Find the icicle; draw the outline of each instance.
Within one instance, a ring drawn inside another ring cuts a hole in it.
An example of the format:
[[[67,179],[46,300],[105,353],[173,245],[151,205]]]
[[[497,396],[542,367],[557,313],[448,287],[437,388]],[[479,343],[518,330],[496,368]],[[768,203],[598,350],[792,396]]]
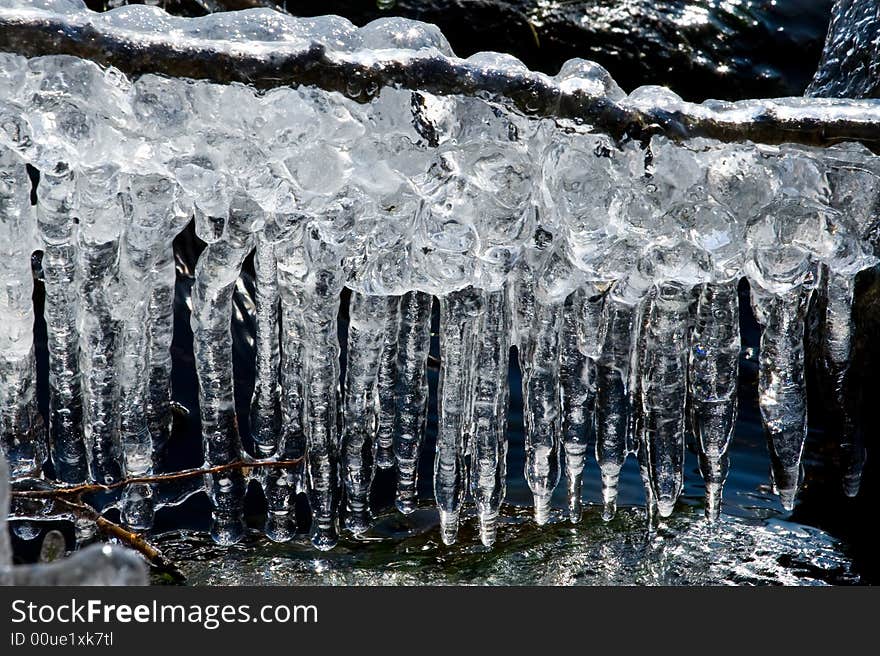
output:
[[[76,325],[79,290],[75,276],[77,258],[76,227],[74,220],[74,178],[71,170],[60,167],[54,171],[43,171],[38,189],[38,226],[44,250],[42,263],[46,292],[45,317],[48,331],[50,406],[49,430],[53,461],[57,477],[64,482],[78,483],[88,479],[88,465],[82,427],[83,412],[80,374],[77,360],[78,340]]]
[[[702,285],[697,303],[689,356],[688,384],[690,423],[696,440],[700,469],[706,487],[705,510],[707,519],[715,520],[719,517],[723,487],[728,471],[728,448],[733,435],[737,416],[737,392],[740,345],[739,316],[739,304],[736,280],[725,283],[710,283]]]
[[[560,333],[562,321],[562,303],[547,302],[535,296],[533,302],[533,319],[526,347],[520,342],[520,347],[527,356],[527,364],[523,371],[523,388],[526,462],[525,467],[525,477],[534,497],[534,519],[540,526],[548,522],[551,506],[551,497],[560,479],[560,400],[559,367]]]
[[[582,289],[574,292],[566,299],[563,312],[560,358],[560,378],[563,414],[562,432],[564,460],[568,487],[569,521],[576,524],[580,519],[582,511],[582,477],[591,429],[593,406],[595,398],[594,363],[587,356],[583,342],[584,324],[593,305],[587,298],[586,291]],[[593,323],[592,331],[596,330]],[[596,335],[591,335],[593,341]]]
[[[756,317],[762,326],[760,345],[758,387],[759,406],[769,447],[774,488],[785,510],[792,510],[801,476],[801,458],[807,431],[806,385],[804,367],[804,338],[806,313],[811,293],[809,286],[801,283],[783,291],[769,292],[752,283],[752,304]]]
[[[120,349],[119,370],[122,459],[123,471],[128,477],[152,474],[161,448],[170,430],[170,347],[173,317],[174,270],[173,253],[169,244],[190,218],[189,208],[179,205],[179,190],[173,180],[159,175],[134,176],[131,182],[128,209],[130,218],[123,233],[119,255],[119,283],[121,290],[116,312],[123,320],[119,328]],[[145,529],[152,526],[155,501],[153,487],[147,484],[133,484],[124,489],[121,500],[122,520],[132,528]]]
[[[855,425],[849,402],[849,369],[852,333],[852,308],[855,277],[849,273],[839,274],[823,264],[820,277],[823,311],[820,333],[822,338],[821,349],[821,362],[824,374],[831,390],[830,412],[834,428],[838,433],[842,456],[844,494],[850,497],[856,496],[860,486],[862,471],[865,463],[866,453],[862,430]]]
[[[305,407],[306,457],[308,476],[308,492],[312,514],[311,542],[319,550],[330,550],[338,541],[339,472],[338,467],[338,421],[337,408],[340,368],[339,359],[340,349],[337,331],[337,317],[344,276],[339,248],[323,241],[314,230],[305,243],[309,265],[305,288],[308,301],[303,312],[305,345]]]
[[[661,517],[669,517],[683,487],[683,468],[685,441],[685,414],[687,394],[687,358],[688,354],[690,290],[677,283],[663,283],[646,299],[639,343],[640,354],[638,375],[640,382],[634,410],[640,414],[640,450],[644,452],[651,495]]]
[[[120,399],[120,380],[116,370],[122,333],[122,323],[114,314],[118,305],[114,294],[118,269],[120,228],[123,224],[121,207],[118,201],[119,189],[118,170],[111,166],[84,171],[77,178],[79,196],[78,261],[77,277],[80,287],[79,297],[81,301],[78,320],[79,344],[79,362],[82,373],[84,417],[84,436],[88,451],[92,479],[102,483],[111,483],[120,479],[122,473],[119,430],[119,417]],[[142,293],[144,289],[133,289],[132,294]]]
[[[256,234],[254,259],[255,275],[255,321],[256,379],[250,410],[250,424],[254,447],[254,457],[261,459],[271,457],[275,454],[281,429],[281,414],[279,376],[280,353],[279,348],[279,297],[277,277],[277,264],[274,245],[262,231]]]
[[[255,458],[262,459],[278,456],[278,451],[285,443],[282,437],[282,406],[280,376],[280,340],[279,336],[280,302],[277,261],[275,244],[263,230],[255,236],[254,266],[255,270],[255,320],[256,380],[250,407],[250,424]],[[294,518],[291,512],[293,496],[289,487],[296,487],[291,473],[281,469],[264,469],[259,476],[267,502],[267,517],[264,531],[270,539],[280,542],[289,541],[295,532]]]
[[[148,311],[149,321],[148,357],[149,365],[149,395],[147,409],[148,423],[153,445],[153,463],[157,464],[170,437],[172,424],[171,399],[171,371],[172,367],[171,348],[173,336],[174,314],[174,299],[176,280],[176,274],[173,245],[164,242],[159,250],[151,272],[151,288]],[[170,241],[177,235],[169,233]],[[177,216],[182,217],[185,213],[181,211]]]
[[[474,378],[472,396],[472,449],[470,455],[470,487],[477,509],[480,526],[480,539],[485,546],[491,546],[496,538],[498,513],[505,495],[506,458],[507,454],[508,372],[510,329],[505,290],[481,292],[482,311],[478,320],[479,324],[472,363]]]
[[[147,325],[148,295],[142,294],[136,296],[136,290],[129,289],[133,303],[128,311],[121,334],[123,344],[119,369],[120,389],[121,433],[123,470],[126,477],[147,475],[152,472],[153,458],[152,441],[147,421],[148,369],[148,331],[144,329]],[[121,513],[123,522],[135,530],[144,530],[152,527],[154,507],[152,486],[145,484],[133,484],[125,487],[121,501]],[[136,231],[136,227],[125,235],[122,256],[130,272],[139,270],[144,273],[140,267],[149,255],[135,252],[132,243],[143,237],[130,234]],[[143,284],[143,279],[129,278],[128,284]]]
[[[352,292],[349,307],[349,326],[344,408],[344,425],[342,441],[343,472],[347,503],[346,527],[357,535],[369,529],[369,494],[373,471],[373,454],[378,415],[378,374],[389,314],[397,308],[396,299],[390,302],[387,298]]]
[[[430,347],[430,335],[432,296],[419,292],[409,292],[400,298],[399,343],[395,368],[399,375],[396,393],[398,412],[394,436],[394,453],[397,466],[397,480],[396,507],[404,514],[412,513],[416,508],[418,495],[417,482],[419,454],[424,437],[428,401],[427,360]],[[382,392],[380,387],[380,401]]]
[[[630,411],[630,400],[628,388],[636,306],[621,299],[614,288],[605,296],[599,323],[599,351],[596,363],[596,390],[594,424],[596,436],[596,458],[600,468],[604,508],[603,519],[607,521],[613,518],[616,511],[619,477],[629,449],[628,434]]]
[[[389,309],[383,334],[383,344],[380,356],[377,386],[379,409],[375,447],[375,464],[381,469],[389,469],[395,465],[394,438],[396,428],[397,408],[398,343],[400,326],[401,298],[397,296],[388,297]]]
[[[191,321],[194,338],[194,351],[199,382],[199,396],[205,464],[211,466],[227,463],[239,458],[241,450],[235,414],[232,373],[232,351],[231,320],[233,291],[243,262],[251,248],[250,225],[256,221],[261,211],[244,196],[235,195],[229,213],[225,239],[209,244],[197,262],[192,298],[193,311]],[[242,537],[244,530],[242,517],[245,482],[241,472],[226,472],[210,476],[208,482],[210,494],[214,507],[211,535],[219,544],[233,544]]]
[[[302,313],[306,298],[303,287],[307,269],[301,229],[276,245],[278,285],[281,304],[280,363],[282,424],[276,455],[280,459],[305,458],[306,442],[304,424],[304,330]],[[268,509],[265,533],[270,539],[280,542],[290,540],[296,531],[294,507],[296,493],[306,490],[305,475],[305,462],[294,467],[269,470],[264,485]]]
[[[469,383],[473,359],[473,352],[476,333],[476,323],[482,310],[479,292],[471,287],[440,297],[440,341],[441,363],[438,392],[438,430],[434,469],[434,492],[440,516],[441,536],[446,545],[454,543],[457,535],[460,511],[467,488],[467,473],[465,459],[466,435],[469,427],[470,403]]]
[[[512,341],[517,347],[518,360],[522,373],[528,368],[530,355],[528,351],[535,307],[535,279],[537,275],[535,267],[531,267],[525,262],[520,262],[514,273],[513,282],[509,289],[508,300],[512,319],[511,326],[513,337]]]
[[[148,420],[150,351],[149,342],[151,327],[149,308],[152,279],[151,272],[159,251],[164,248],[165,225],[169,220],[168,209],[174,186],[171,180],[159,176],[137,176],[131,181],[128,208],[129,216],[119,250],[118,278],[121,289],[115,311],[123,320],[115,327],[121,342],[118,363],[120,434],[123,473],[128,477],[148,475],[153,472],[154,452]],[[142,530],[152,527],[154,507],[152,486],[145,484],[136,484],[125,487],[121,500],[122,520],[133,529]]]
[[[0,453],[5,452],[13,476],[38,475],[45,458],[45,428],[37,407],[33,336],[34,314],[32,297],[33,291],[33,276],[31,266],[31,254],[34,249],[34,219],[30,204],[30,184],[24,163],[11,151],[0,147],[0,257],[4,263],[0,276],[0,319],[3,323],[3,329],[0,333],[0,378],[4,382],[0,387]]]

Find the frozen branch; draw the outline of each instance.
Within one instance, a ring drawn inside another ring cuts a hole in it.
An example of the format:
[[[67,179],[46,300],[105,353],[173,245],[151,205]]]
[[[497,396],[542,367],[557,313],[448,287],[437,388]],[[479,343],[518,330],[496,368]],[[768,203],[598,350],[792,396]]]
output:
[[[554,78],[522,68],[503,68],[442,55],[430,50],[333,51],[314,41],[258,42],[233,42],[202,39],[182,34],[138,31],[114,25],[91,12],[62,15],[24,9],[0,9],[0,50],[31,57],[50,55],[71,55],[116,68],[133,77],[149,73],[227,83],[240,82],[262,90],[288,85],[312,85],[366,102],[386,85],[444,95],[455,94],[484,97],[502,102],[527,115],[578,120],[616,138],[643,139],[659,132],[675,140],[704,137],[726,142],[793,143],[822,146],[844,141],[860,141],[867,144],[880,144],[880,103],[873,101],[798,99],[752,100],[731,103],[709,102],[701,104],[686,103],[671,94],[652,94],[650,102],[625,100],[618,102],[580,86],[561,85]]]

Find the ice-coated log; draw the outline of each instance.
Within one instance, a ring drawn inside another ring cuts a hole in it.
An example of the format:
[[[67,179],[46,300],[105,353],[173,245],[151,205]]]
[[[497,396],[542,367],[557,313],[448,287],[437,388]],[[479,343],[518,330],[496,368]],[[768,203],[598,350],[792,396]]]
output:
[[[304,335],[305,405],[306,460],[308,479],[308,493],[312,514],[311,539],[313,545],[320,550],[330,550],[338,540],[339,468],[338,401],[340,368],[339,359],[340,349],[337,331],[337,318],[344,277],[339,250],[335,245],[322,241],[314,231],[305,241],[308,267],[304,288],[307,301],[303,314]]]
[[[801,459],[807,432],[807,393],[804,366],[804,338],[806,314],[812,290],[805,284],[796,285],[784,290],[768,292],[753,283],[751,293],[753,309],[762,329],[760,344],[758,387],[758,401],[770,453],[773,487],[786,511],[793,509],[802,473]]]
[[[378,402],[379,406],[375,445],[375,464],[381,469],[389,469],[395,465],[395,433],[397,421],[398,405],[397,395],[398,379],[399,337],[401,317],[401,298],[397,296],[388,297],[389,308],[383,333],[383,344],[380,356],[377,385]],[[430,320],[430,296],[428,296],[429,318]]]
[[[4,262],[0,274],[0,318],[4,327],[0,334],[0,378],[4,382],[0,387],[0,452],[6,453],[13,476],[37,474],[45,458],[45,428],[37,407],[33,330],[34,320],[31,254],[35,247],[34,218],[30,203],[30,185],[24,162],[10,150],[0,147],[0,258]]]
[[[120,479],[122,473],[119,414],[128,407],[120,402],[120,378],[118,370],[123,322],[119,320],[115,292],[119,276],[120,230],[123,224],[122,207],[118,201],[120,186],[118,169],[112,165],[84,171],[77,178],[79,200],[78,214],[80,221],[77,235],[78,257],[77,278],[80,286],[78,316],[79,348],[79,362],[82,375],[84,418],[84,437],[88,450],[91,478],[99,483],[111,483]],[[145,287],[125,289],[134,299]]]
[[[639,383],[633,411],[641,416],[636,422],[640,432],[640,450],[646,463],[647,485],[660,517],[669,517],[683,488],[683,471],[685,440],[685,417],[687,394],[687,363],[688,357],[690,288],[674,283],[661,283],[645,301],[639,337]]]
[[[434,469],[434,491],[440,517],[441,539],[448,545],[455,542],[458,531],[461,507],[467,490],[467,473],[465,455],[470,417],[470,382],[478,319],[483,310],[479,291],[471,287],[440,297],[440,341],[441,363],[438,393],[438,430]]]
[[[737,394],[739,359],[741,347],[739,324],[739,303],[736,280],[726,283],[708,283],[701,286],[696,306],[693,330],[691,335],[688,366],[688,405],[691,429],[695,436],[700,469],[705,485],[705,513],[708,520],[716,520],[720,513],[723,486],[728,472],[728,448],[733,435],[737,416]]]
[[[235,195],[229,211],[225,239],[209,244],[197,262],[193,289],[191,322],[194,338],[194,350],[199,386],[199,397],[203,444],[206,467],[225,464],[238,458],[242,452],[235,413],[232,372],[232,344],[231,327],[232,297],[242,264],[251,248],[252,240],[249,227],[261,217],[259,208],[242,195]],[[244,530],[242,517],[245,482],[241,472],[229,471],[209,476],[207,483],[213,506],[212,538],[220,544],[233,544],[242,537]]]
[[[560,340],[560,378],[563,414],[562,427],[563,452],[568,492],[569,522],[578,523],[582,512],[582,487],[583,471],[592,427],[593,405],[595,398],[595,363],[587,356],[587,348],[583,341],[584,334],[596,332],[596,323],[588,320],[596,314],[592,309],[596,304],[589,301],[586,290],[578,289],[566,299],[563,311],[562,334]],[[596,335],[591,333],[590,338],[595,341]]]
[[[394,369],[398,374],[396,393],[397,417],[394,427],[394,455],[397,467],[396,508],[405,515],[411,513],[416,509],[418,497],[417,481],[419,456],[424,437],[428,405],[427,360],[430,348],[431,315],[433,300],[431,295],[419,292],[409,292],[401,297],[399,304],[399,341],[397,345],[397,359]],[[380,385],[382,372],[380,367]],[[380,402],[382,392],[380,387]]]
[[[480,527],[480,540],[486,546],[491,546],[496,540],[498,514],[506,493],[507,419],[509,397],[508,378],[508,364],[510,345],[510,324],[505,290],[480,291],[482,311],[479,317],[472,362],[473,380],[471,420],[472,447],[470,453],[470,488],[477,510]]]
[[[613,518],[616,511],[619,477],[628,452],[628,437],[630,410],[629,379],[633,342],[634,324],[637,306],[627,302],[617,296],[613,288],[605,297],[599,322],[599,351],[596,363],[596,391],[594,425],[596,437],[596,456],[602,480],[603,518],[607,521]]]
[[[89,473],[82,423],[83,417],[82,391],[78,357],[78,334],[76,324],[79,301],[79,288],[76,277],[76,265],[77,257],[75,211],[75,184],[73,171],[63,166],[51,171],[43,171],[38,189],[37,222],[43,250],[42,266],[45,284],[45,316],[48,332],[50,405],[49,432],[52,459],[57,477],[64,482],[77,483],[87,480]]]
[[[527,365],[523,372],[523,389],[525,437],[525,476],[534,498],[534,517],[539,526],[548,522],[551,506],[551,498],[560,478],[560,459],[561,425],[559,371],[560,332],[562,321],[562,304],[546,301],[536,296],[534,300],[532,324],[527,346],[524,350],[527,354]]]
[[[352,292],[349,307],[349,325],[344,400],[344,425],[342,439],[342,463],[346,497],[346,511],[345,526],[355,534],[363,533],[370,527],[369,494],[373,471],[374,443],[378,418],[378,374],[389,314],[396,313],[396,298],[391,301],[384,297]]]

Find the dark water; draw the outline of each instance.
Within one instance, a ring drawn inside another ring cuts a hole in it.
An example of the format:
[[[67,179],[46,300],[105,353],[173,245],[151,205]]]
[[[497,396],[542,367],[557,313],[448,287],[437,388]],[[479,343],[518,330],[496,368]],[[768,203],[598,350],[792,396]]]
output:
[[[821,386],[810,387],[811,429],[805,456],[806,480],[795,511],[785,514],[769,489],[767,452],[757,409],[756,388],[758,331],[743,295],[740,418],[731,450],[731,471],[725,491],[724,522],[712,529],[701,520],[702,485],[693,451],[689,446],[684,494],[675,515],[656,534],[647,534],[641,506],[645,497],[635,460],[629,459],[621,477],[620,516],[605,525],[596,506],[590,505],[577,528],[566,524],[561,509],[551,525],[538,530],[528,519],[531,496],[523,477],[522,403],[516,357],[512,357],[506,521],[494,550],[481,548],[471,522],[463,528],[457,546],[442,547],[430,503],[434,441],[436,436],[436,367],[428,373],[432,407],[420,470],[420,489],[425,508],[406,520],[392,511],[394,474],[378,471],[372,500],[378,525],[365,541],[344,540],[331,554],[317,554],[307,542],[308,512],[303,498],[297,511],[303,533],[293,544],[274,545],[254,534],[245,544],[223,550],[205,538],[211,508],[203,494],[157,513],[158,540],[194,583],[418,583],[870,583],[880,581],[875,558],[878,545],[872,529],[880,473],[871,452],[860,496],[849,500],[841,494],[832,436],[825,431]],[[341,13],[360,23],[390,12],[438,22],[460,55],[491,48],[512,53],[536,69],[554,73],[564,60],[577,55],[598,60],[628,89],[647,83],[667,84],[689,98],[801,95],[816,68],[831,0],[692,2],[626,0],[585,2],[472,2],[465,17],[450,1],[400,2],[387,11],[370,2],[286,3],[294,13]],[[173,397],[191,413],[177,416],[166,460],[168,470],[202,465],[196,382],[187,304],[193,264],[202,246],[190,231],[178,238],[179,278],[175,327]],[[248,313],[249,272],[245,270],[234,316],[236,398],[246,448],[248,403],[253,385],[252,323]],[[880,362],[876,349],[878,299],[862,293],[861,327],[856,364],[867,399],[880,398],[873,373]],[[44,413],[47,405],[45,325],[38,320],[40,391]],[[601,499],[597,465],[590,460],[585,476],[584,499],[592,505]],[[248,493],[248,522],[260,528],[265,505],[255,484]],[[870,439],[877,433],[877,413],[865,403],[863,422]],[[345,347],[346,299],[340,313],[340,339]],[[16,538],[19,559],[28,559],[28,544]],[[554,501],[558,509],[566,506],[562,485]],[[862,288],[877,291],[876,281],[867,276]],[[38,285],[37,313],[43,313]]]

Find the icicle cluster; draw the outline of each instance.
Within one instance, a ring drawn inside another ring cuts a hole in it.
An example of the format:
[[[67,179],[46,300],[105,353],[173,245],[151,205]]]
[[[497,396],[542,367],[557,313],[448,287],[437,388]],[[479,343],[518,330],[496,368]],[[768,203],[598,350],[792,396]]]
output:
[[[211,467],[245,457],[305,460],[300,467],[269,469],[258,474],[268,504],[267,536],[283,542],[296,532],[293,501],[299,491],[309,495],[314,546],[329,550],[337,541],[340,522],[355,535],[370,528],[369,489],[375,467],[397,470],[397,507],[405,514],[416,509],[418,465],[428,411],[426,368],[433,298],[439,302],[441,354],[434,488],[444,542],[454,542],[468,495],[476,506],[481,540],[492,545],[505,492],[509,353],[515,345],[523,375],[527,481],[534,494],[536,522],[548,522],[552,494],[565,473],[572,522],[581,516],[581,482],[592,444],[601,475],[606,520],[614,516],[620,471],[627,456],[638,453],[650,510],[667,517],[682,489],[684,444],[689,430],[696,436],[710,519],[718,516],[736,413],[739,346],[737,282],[747,277],[762,332],[758,397],[770,447],[774,484],[786,508],[794,501],[806,428],[803,339],[806,307],[817,284],[828,287],[828,363],[844,375],[853,277],[876,262],[867,240],[876,216],[880,161],[857,143],[821,149],[694,141],[616,142],[579,122],[528,118],[483,98],[384,88],[367,104],[311,87],[268,90],[146,75],[135,80],[71,56],[28,58],[0,53],[0,247],[4,250],[0,366],[3,374],[2,443],[15,473],[32,472],[42,461],[43,430],[33,399],[31,253],[42,251],[50,364],[49,443],[56,476],[65,482],[108,481],[150,473],[168,433],[174,238],[191,219],[206,247],[196,265],[191,314],[205,462]],[[145,32],[172,29],[205,38],[260,44],[308,38],[340,51],[452,51],[436,27],[401,19],[382,19],[359,29],[336,17],[302,20],[259,11],[173,21],[156,8],[133,6],[110,12],[105,20]],[[230,323],[233,295],[243,262],[253,251],[256,271],[256,385],[249,415],[254,453],[243,454],[234,404]],[[243,534],[244,473],[225,471],[204,481],[214,507],[212,536],[221,543],[235,543]],[[626,96],[598,65],[578,59],[565,65],[555,80],[634,106],[676,102],[665,88],[643,87]],[[120,501],[124,522],[141,530],[152,524],[154,490],[140,483],[127,488]],[[343,382],[336,319],[343,287],[351,290],[347,359]],[[509,74],[527,69],[512,57],[482,52],[469,60]],[[31,207],[26,163],[40,171],[36,208]]]

